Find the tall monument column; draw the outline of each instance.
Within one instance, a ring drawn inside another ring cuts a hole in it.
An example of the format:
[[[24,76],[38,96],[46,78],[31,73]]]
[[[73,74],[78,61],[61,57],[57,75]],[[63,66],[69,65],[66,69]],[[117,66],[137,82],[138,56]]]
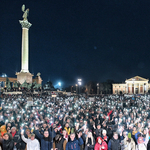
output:
[[[29,67],[28,69],[29,65],[29,34],[28,36],[29,28],[30,28],[32,24],[29,22],[28,22],[27,18],[29,11],[29,9],[26,9],[25,11],[25,5],[22,6],[22,11],[24,12],[23,16],[23,20],[19,20],[20,23],[22,27],[22,50],[21,65],[21,71],[17,73],[16,72],[17,77],[17,81],[21,83],[22,84],[26,81],[28,83],[32,83],[32,76],[33,76],[29,71]]]
[[[29,41],[28,34],[29,28],[30,28],[32,24],[27,21],[29,20],[21,20],[23,21],[19,21],[22,27],[22,53],[21,68],[21,72],[29,72],[28,65],[29,67]]]

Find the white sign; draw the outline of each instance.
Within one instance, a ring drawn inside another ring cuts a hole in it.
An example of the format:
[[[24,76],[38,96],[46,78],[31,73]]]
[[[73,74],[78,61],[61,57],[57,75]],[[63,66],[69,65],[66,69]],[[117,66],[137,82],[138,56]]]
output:
[[[33,101],[29,100],[27,102],[28,107],[29,106],[33,106]]]
[[[89,99],[90,101],[94,101],[96,99],[93,97],[89,97]]]

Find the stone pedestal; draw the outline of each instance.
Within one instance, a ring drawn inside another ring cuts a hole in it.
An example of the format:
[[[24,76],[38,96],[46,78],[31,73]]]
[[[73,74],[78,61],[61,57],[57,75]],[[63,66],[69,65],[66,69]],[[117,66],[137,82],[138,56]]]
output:
[[[26,81],[28,83],[32,83],[32,80],[33,74],[32,74],[28,72],[19,72],[15,74],[17,75],[17,81],[21,84],[22,84]]]

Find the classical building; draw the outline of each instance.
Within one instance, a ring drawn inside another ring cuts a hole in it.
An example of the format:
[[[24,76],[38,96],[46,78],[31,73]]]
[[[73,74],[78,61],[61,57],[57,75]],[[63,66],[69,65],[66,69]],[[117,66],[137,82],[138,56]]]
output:
[[[128,79],[125,80],[125,83],[112,84],[113,92],[113,94],[120,94],[121,91],[124,94],[143,94],[147,93],[150,88],[150,83],[148,83],[149,81],[149,79],[146,79],[139,76],[135,76],[135,77]]]

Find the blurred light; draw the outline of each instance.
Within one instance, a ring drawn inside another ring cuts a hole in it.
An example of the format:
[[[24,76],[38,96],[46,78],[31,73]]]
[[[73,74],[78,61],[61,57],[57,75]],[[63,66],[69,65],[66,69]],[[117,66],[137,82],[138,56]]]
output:
[[[82,79],[78,79],[78,85],[81,85],[82,83]]]
[[[2,73],[2,77],[6,77],[8,76],[4,73]]]
[[[61,82],[58,82],[58,85],[61,86]]]

